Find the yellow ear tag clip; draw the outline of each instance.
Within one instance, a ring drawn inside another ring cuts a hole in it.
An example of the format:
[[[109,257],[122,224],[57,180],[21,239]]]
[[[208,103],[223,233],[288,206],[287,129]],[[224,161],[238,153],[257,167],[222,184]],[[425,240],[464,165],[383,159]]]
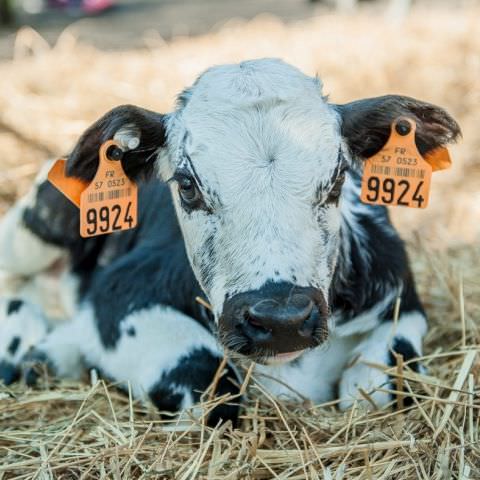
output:
[[[128,178],[124,171],[120,160],[113,160],[109,158],[107,153],[111,147],[116,147],[120,150],[120,145],[112,139],[100,145],[99,154],[99,165],[94,178],[90,183],[71,177],[65,177],[65,159],[60,159],[54,164],[48,175],[49,181],[80,209],[80,235],[85,238],[135,228],[137,223],[138,186]]]
[[[415,208],[426,208],[428,205],[432,171],[448,168],[451,162],[447,149],[442,147],[435,150],[424,159],[418,150],[415,141],[416,122],[409,118],[401,117],[392,122],[390,136],[384,147],[378,153],[366,160],[362,181],[361,200],[365,203],[392,206],[405,206]]]

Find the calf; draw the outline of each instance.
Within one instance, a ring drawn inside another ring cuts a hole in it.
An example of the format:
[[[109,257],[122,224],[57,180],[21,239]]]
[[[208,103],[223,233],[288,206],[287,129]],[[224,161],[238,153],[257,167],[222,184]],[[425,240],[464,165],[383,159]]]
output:
[[[179,96],[176,110],[165,115],[130,106],[118,106],[85,131],[68,158],[67,174],[90,182],[96,173],[100,144],[114,137],[124,148],[122,163],[127,175],[139,183],[139,226],[134,230],[88,239],[79,237],[79,210],[41,177],[30,194],[9,211],[0,229],[1,264],[8,271],[32,276],[62,256],[68,256],[70,281],[63,281],[71,320],[47,333],[19,363],[43,360],[57,375],[76,376],[83,366],[95,366],[105,376],[116,381],[130,381],[136,397],[149,396],[160,409],[177,412],[197,402],[214,377],[226,350],[230,354],[223,377],[216,379],[217,394],[237,393],[240,380],[233,357],[251,358],[264,387],[277,396],[306,397],[317,403],[339,397],[344,409],[355,400],[359,388],[366,390],[378,406],[389,403],[390,377],[368,364],[393,365],[395,351],[409,361],[422,354],[422,340],[427,328],[424,311],[417,295],[404,246],[383,207],[361,204],[359,194],[362,161],[383,148],[393,120],[405,115],[417,122],[416,143],[422,155],[455,140],[460,133],[457,123],[441,108],[403,96],[386,96],[339,105],[327,102],[319,78],[311,78],[279,60],[263,59],[210,68]],[[210,423],[237,416],[235,405],[220,405],[210,416]],[[211,313],[194,299],[204,295],[212,307]],[[394,326],[394,306],[398,306],[398,318]]]

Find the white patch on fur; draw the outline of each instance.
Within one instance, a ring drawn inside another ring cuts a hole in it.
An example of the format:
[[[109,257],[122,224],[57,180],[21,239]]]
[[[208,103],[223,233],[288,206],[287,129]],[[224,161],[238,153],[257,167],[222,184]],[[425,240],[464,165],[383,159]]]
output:
[[[73,321],[59,327],[38,347],[52,360],[57,371],[61,376],[78,377],[78,372],[86,366],[98,367],[101,373],[114,380],[124,383],[130,382],[135,398],[145,398],[150,389],[160,380],[162,375],[178,365],[180,359],[197,348],[205,348],[220,358],[222,354],[212,334],[191,318],[170,307],[157,306],[130,314],[120,323],[121,336],[114,348],[107,349],[103,346],[91,306],[83,306]],[[193,397],[183,385],[171,385],[173,390],[184,395],[182,408],[189,408],[193,403]],[[134,335],[129,335],[130,328],[134,330]]]
[[[49,161],[43,166],[36,178],[31,190],[12,207],[7,212],[0,222],[0,268],[11,274],[24,275],[31,275],[43,271],[51,265],[64,254],[63,250],[59,248],[46,243],[24,226],[23,217],[24,211],[35,202],[38,185],[46,180],[48,172],[54,162]]]
[[[81,350],[82,344],[87,328],[71,322],[65,322],[57,326],[47,335],[43,341],[36,345],[36,351],[45,353],[50,363],[54,369],[54,374],[59,377],[79,380],[84,370],[83,360]]]
[[[352,352],[352,358],[357,358],[354,365],[345,370],[340,381],[340,387],[341,409],[350,408],[356,398],[365,406],[370,406],[363,400],[358,391],[359,387],[368,392],[378,406],[383,406],[391,401],[389,393],[374,391],[378,387],[389,388],[390,378],[383,372],[375,368],[368,366],[364,362],[388,365],[389,354],[393,339],[398,336],[406,339],[413,347],[418,354],[422,355],[422,339],[428,329],[425,317],[419,312],[403,313],[397,323],[391,322],[385,322],[374,329]]]
[[[18,366],[23,356],[32,347],[37,345],[47,334],[47,322],[39,308],[32,304],[27,302],[23,302],[18,311],[8,314],[8,307],[11,299],[7,298],[0,298],[0,360],[5,360]],[[16,336],[19,340],[18,347],[13,354],[9,351],[9,347]]]
[[[51,265],[62,256],[63,252],[60,248],[47,244],[25,227],[23,220],[23,213],[26,207],[25,202],[22,200],[9,210],[0,222],[0,269],[4,270],[11,274],[26,275],[31,275],[43,271]]]
[[[160,173],[164,179],[170,178],[178,167],[190,168],[189,159],[202,183],[203,195],[212,213],[200,210],[188,213],[181,207],[176,185],[172,183],[172,194],[192,266],[218,317],[226,295],[256,289],[270,280],[291,282],[299,286],[315,286],[327,294],[332,275],[329,254],[336,255],[336,248],[331,239],[339,230],[338,209],[314,207],[320,187],[328,183],[337,167],[341,142],[338,113],[323,99],[320,80],[305,75],[295,68],[277,60],[264,59],[212,68],[202,75],[191,89],[187,105],[169,118],[169,161],[160,163]],[[206,248],[207,240],[213,244],[211,249]]]
[[[80,278],[75,274],[69,270],[64,270],[60,277],[60,281],[58,282],[60,298],[60,302],[67,317],[72,318],[75,314],[78,308],[79,296],[79,290]]]

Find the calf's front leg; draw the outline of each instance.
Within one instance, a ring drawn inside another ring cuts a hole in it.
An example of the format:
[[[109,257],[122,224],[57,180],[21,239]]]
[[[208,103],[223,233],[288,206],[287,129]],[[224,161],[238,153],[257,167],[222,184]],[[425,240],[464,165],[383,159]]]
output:
[[[383,371],[367,364],[394,366],[396,362],[395,354],[400,354],[411,369],[418,372],[421,364],[413,360],[422,355],[422,340],[427,330],[427,325],[424,313],[420,309],[407,312],[400,313],[398,321],[388,320],[381,323],[370,332],[358,345],[353,352],[351,365],[344,372],[339,383],[340,408],[345,409],[353,405],[354,401],[358,400],[365,405],[366,401],[359,391],[361,389],[366,392],[379,408],[394,400],[393,395],[387,392],[377,390],[396,390],[394,380]]]

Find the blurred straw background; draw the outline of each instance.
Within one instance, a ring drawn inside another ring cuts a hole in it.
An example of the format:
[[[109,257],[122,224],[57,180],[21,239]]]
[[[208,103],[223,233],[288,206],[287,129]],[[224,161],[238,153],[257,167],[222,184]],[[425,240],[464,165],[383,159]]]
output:
[[[430,207],[425,211],[396,209],[391,213],[409,243],[414,266],[431,324],[425,351],[426,376],[393,369],[392,373],[415,394],[415,407],[402,411],[394,408],[367,414],[357,407],[342,414],[334,406],[288,405],[271,400],[254,377],[250,381],[241,430],[233,431],[227,426],[211,430],[198,423],[173,426],[162,423],[151,407],[134,402],[113,387],[98,383],[59,383],[47,378],[38,391],[0,387],[0,478],[145,478],[420,479],[480,479],[479,413],[480,405],[480,153],[480,4],[472,2],[455,10],[418,3],[405,17],[394,17],[384,8],[354,15],[326,13],[322,16],[287,24],[267,14],[250,21],[233,20],[201,37],[179,37],[167,42],[152,30],[144,35],[145,49],[107,53],[77,42],[73,29],[66,29],[52,47],[29,27],[18,32],[13,60],[0,63],[0,208],[2,212],[28,188],[42,161],[66,153],[84,129],[107,109],[122,103],[134,103],[157,111],[171,110],[176,93],[206,68],[214,64],[268,56],[280,57],[310,74],[319,74],[332,101],[341,102],[388,93],[402,93],[445,106],[458,120],[465,135],[462,142],[451,148],[454,168],[434,175]]]

